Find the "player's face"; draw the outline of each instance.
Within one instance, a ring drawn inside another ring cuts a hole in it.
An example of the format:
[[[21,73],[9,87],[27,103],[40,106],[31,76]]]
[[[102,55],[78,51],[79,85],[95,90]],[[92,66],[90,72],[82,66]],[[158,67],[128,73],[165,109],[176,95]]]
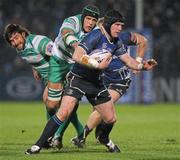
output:
[[[116,22],[112,24],[111,27],[111,36],[114,38],[118,37],[119,34],[122,30],[122,23],[118,22]]]
[[[13,33],[9,39],[10,43],[10,45],[14,48],[19,49],[17,50],[22,50],[24,48],[25,42],[25,34],[24,33],[20,33],[17,32]]]
[[[83,28],[85,32],[89,32],[95,27],[97,20],[96,18],[90,16],[86,16],[84,19]]]

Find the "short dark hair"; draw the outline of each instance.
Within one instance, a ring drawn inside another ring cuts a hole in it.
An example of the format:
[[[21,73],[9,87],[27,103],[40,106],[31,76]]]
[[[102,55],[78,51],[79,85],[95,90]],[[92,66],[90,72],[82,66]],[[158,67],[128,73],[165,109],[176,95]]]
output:
[[[25,36],[28,36],[30,33],[30,31],[24,27],[20,26],[22,25],[16,24],[9,24],[5,26],[4,33],[4,38],[10,45],[10,40],[9,40],[12,35],[12,34],[17,32],[18,33],[25,33]]]

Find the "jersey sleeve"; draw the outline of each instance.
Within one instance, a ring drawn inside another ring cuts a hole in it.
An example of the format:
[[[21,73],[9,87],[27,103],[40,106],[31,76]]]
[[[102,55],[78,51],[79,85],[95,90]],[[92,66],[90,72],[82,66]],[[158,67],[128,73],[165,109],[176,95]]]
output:
[[[100,30],[95,30],[93,31],[88,34],[80,41],[79,46],[83,48],[86,52],[88,54],[90,54],[96,47],[101,37],[101,35],[99,31]]]
[[[76,33],[80,30],[80,24],[78,18],[74,16],[67,18],[63,21],[62,27],[61,25],[60,31],[61,33],[64,29],[68,30],[72,30],[75,34]]]
[[[43,55],[46,55],[51,56],[52,54],[52,50],[53,44],[52,40],[45,36],[37,35],[36,35],[32,41],[32,43],[36,51]]]

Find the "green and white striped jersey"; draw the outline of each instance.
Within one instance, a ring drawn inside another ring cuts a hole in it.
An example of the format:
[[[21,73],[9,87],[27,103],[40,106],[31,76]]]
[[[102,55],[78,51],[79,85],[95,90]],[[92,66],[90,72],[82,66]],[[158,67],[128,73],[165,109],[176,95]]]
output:
[[[26,39],[25,46],[23,50],[17,50],[18,53],[20,57],[24,60],[29,64],[31,64],[34,69],[41,75],[42,80],[46,83],[48,79],[49,65],[49,63],[47,57],[51,56],[52,55],[51,50],[52,52],[53,43],[50,39],[45,36],[39,35],[35,35],[31,34],[26,37]]]
[[[74,63],[72,59],[73,50],[72,47],[66,45],[61,34],[61,31],[65,29],[71,30],[73,31],[75,36],[79,41],[83,38],[84,38],[87,33],[84,32],[82,28],[81,15],[81,14],[77,15],[74,16],[70,17],[69,17],[64,20],[62,25],[59,31],[59,33],[55,40],[55,42],[53,51],[52,55],[56,57],[64,60],[68,62],[69,63]]]

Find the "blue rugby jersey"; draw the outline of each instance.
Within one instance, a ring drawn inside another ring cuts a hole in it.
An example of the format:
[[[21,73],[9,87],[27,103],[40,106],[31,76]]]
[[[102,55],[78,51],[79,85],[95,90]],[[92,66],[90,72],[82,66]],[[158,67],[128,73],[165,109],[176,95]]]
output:
[[[89,54],[94,50],[97,49],[105,49],[107,50],[115,56],[119,56],[126,53],[126,49],[125,51],[124,48],[120,49],[122,47],[123,47],[122,41],[118,40],[120,39],[118,37],[115,42],[109,42],[105,36],[106,35],[103,35],[100,29],[96,29],[88,34],[87,36],[83,38],[79,45],[80,46]],[[75,63],[73,67],[72,72],[89,81],[96,82],[97,82],[100,80],[100,76],[102,71],[98,69],[92,69],[80,64],[76,63]],[[119,50],[116,49],[119,48]]]
[[[131,74],[129,69],[125,64],[125,63],[120,60],[119,57],[115,56],[114,56],[111,62],[108,67],[103,73],[103,80],[107,83],[114,83],[119,82],[123,80],[125,80],[131,77]],[[124,46],[126,49],[127,51],[127,46],[130,45],[134,45],[132,41],[131,40],[131,33],[129,32],[124,32],[120,34],[119,39],[123,42]]]

